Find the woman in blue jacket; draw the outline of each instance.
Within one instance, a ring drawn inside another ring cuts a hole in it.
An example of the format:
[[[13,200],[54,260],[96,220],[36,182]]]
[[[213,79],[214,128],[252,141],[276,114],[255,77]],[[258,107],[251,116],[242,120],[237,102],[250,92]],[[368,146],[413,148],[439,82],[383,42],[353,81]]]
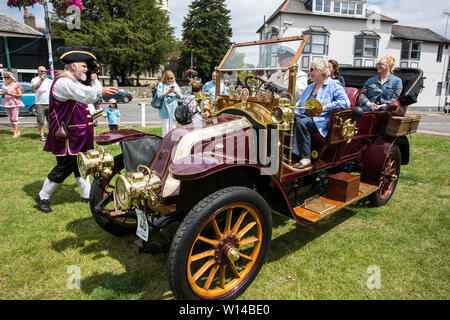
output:
[[[306,114],[304,109],[297,109],[296,112],[298,115],[295,119],[293,142],[293,151],[294,156],[298,157],[299,161],[290,168],[296,171],[301,171],[310,169],[311,165],[310,155],[311,151],[311,134],[317,131],[325,138],[328,132],[328,124],[331,111],[335,109],[345,109],[350,107],[350,102],[346,94],[344,89],[338,80],[331,79],[327,61],[320,59],[312,62],[309,75],[312,82],[303,92],[298,107],[305,107],[306,101],[312,98],[318,99],[322,105],[322,113],[317,117],[311,117]]]
[[[156,92],[158,99],[163,99],[162,107],[159,111],[159,118],[162,119],[162,137],[175,128],[177,123],[174,114],[175,110],[178,105],[178,99],[182,99],[181,91],[179,87],[175,81],[175,77],[172,71],[167,70],[162,77],[158,85],[157,92]]]

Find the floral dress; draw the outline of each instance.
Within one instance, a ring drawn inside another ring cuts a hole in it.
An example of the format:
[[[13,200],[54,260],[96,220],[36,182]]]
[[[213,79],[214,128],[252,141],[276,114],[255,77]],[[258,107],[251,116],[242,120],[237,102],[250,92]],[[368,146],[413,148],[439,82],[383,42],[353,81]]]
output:
[[[8,117],[12,124],[18,124],[20,123],[18,117],[19,113],[19,109],[24,106],[24,103],[18,98],[16,98],[8,95],[3,98],[3,99],[0,105],[5,107]],[[6,92],[10,94],[18,94],[18,88],[19,90],[22,86],[18,83],[14,83],[14,84],[9,86],[3,85],[2,86],[2,93]]]

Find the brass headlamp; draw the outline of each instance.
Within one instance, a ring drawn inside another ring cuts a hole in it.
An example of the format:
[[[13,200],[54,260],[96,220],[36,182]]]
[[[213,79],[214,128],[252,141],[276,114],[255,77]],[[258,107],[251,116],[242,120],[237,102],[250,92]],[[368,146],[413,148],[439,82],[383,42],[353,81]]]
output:
[[[137,172],[127,172],[125,176],[121,175],[118,176],[115,185],[116,199],[120,207],[125,210],[129,208],[132,205],[137,205],[140,200],[146,200],[149,206],[154,206],[159,203],[159,199],[158,195],[161,190],[161,180],[158,175],[147,167],[140,164],[137,168]],[[148,175],[144,175],[144,171],[139,171],[140,166],[148,171]]]
[[[79,153],[77,157],[77,165],[81,176],[85,179],[88,175],[93,174],[98,172],[102,174],[103,177],[107,178],[112,174],[112,170],[114,166],[114,158],[110,152],[105,153],[103,148],[101,154],[97,149],[92,149],[84,153]]]
[[[281,98],[279,102],[279,105],[272,109],[272,118],[277,124],[278,122],[279,130],[285,131],[290,130],[290,126],[294,123],[294,112],[292,106],[291,108],[291,103],[290,99],[285,98]]]

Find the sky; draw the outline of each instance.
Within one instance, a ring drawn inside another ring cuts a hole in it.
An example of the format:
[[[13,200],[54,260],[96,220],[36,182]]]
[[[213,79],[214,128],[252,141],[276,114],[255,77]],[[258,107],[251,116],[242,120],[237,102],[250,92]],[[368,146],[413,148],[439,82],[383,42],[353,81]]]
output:
[[[398,24],[420,27],[426,27],[442,35],[446,34],[445,33],[447,18],[443,11],[450,11],[450,2],[443,0],[367,0],[368,8],[399,20]],[[233,31],[232,42],[241,42],[257,40],[256,30],[264,24],[264,17],[269,18],[272,14],[283,2],[283,0],[226,0],[225,2],[230,12]],[[182,25],[184,18],[187,14],[190,0],[169,0],[169,6],[171,13],[171,24],[175,31],[175,36],[181,40]],[[16,8],[8,8],[6,5],[7,0],[0,0],[0,13],[4,13],[23,23],[23,12]],[[44,17],[42,5],[36,5],[32,8],[29,8],[29,12],[36,16],[36,22],[38,27],[44,27]],[[450,30],[447,30],[447,37],[450,38]]]

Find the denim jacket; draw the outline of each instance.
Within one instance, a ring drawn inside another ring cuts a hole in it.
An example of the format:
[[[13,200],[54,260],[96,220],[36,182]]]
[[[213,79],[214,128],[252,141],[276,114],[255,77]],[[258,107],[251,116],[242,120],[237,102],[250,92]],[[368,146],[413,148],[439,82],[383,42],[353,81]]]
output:
[[[401,93],[403,87],[401,79],[391,74],[390,73],[387,80],[382,86],[380,80],[380,74],[368,79],[365,83],[360,93],[360,106],[365,106],[367,102],[376,103],[377,98],[380,97],[379,104],[390,104],[390,103],[398,100]]]
[[[346,109],[350,107],[350,101],[344,89],[339,81],[328,78],[319,90],[316,97],[322,104],[327,106],[326,110],[322,112],[320,116],[312,118],[318,130],[323,137],[326,137],[328,130],[328,124],[331,111],[338,108]],[[315,88],[316,83],[311,83],[303,92],[298,107],[305,107],[306,102]],[[301,114],[306,114],[304,109],[297,110],[295,111]]]

